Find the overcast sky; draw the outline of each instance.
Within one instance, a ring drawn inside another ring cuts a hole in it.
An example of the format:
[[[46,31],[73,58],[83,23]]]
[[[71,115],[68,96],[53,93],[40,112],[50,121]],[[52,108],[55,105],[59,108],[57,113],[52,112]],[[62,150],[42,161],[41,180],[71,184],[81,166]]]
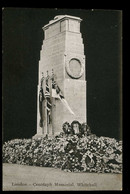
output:
[[[100,10],[48,9],[36,8],[38,9],[30,8],[5,8],[3,11],[3,16],[2,20],[3,24],[3,89],[3,136],[4,140],[15,138],[29,138],[36,134],[37,102],[38,65],[40,58],[40,52],[44,36],[42,28],[45,25],[57,15],[63,15],[65,14],[79,17],[84,20],[81,23],[81,31],[85,48],[87,77],[87,100],[88,124],[91,128],[92,132],[99,136],[106,136],[118,138],[120,137],[121,125],[121,56],[121,35],[122,37],[121,28],[121,11]]]

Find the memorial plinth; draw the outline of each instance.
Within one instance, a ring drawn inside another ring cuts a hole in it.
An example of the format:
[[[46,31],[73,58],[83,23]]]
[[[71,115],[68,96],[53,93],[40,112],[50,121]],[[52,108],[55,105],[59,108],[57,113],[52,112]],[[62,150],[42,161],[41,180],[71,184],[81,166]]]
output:
[[[54,135],[58,134],[62,131],[62,127],[63,123],[67,121],[70,123],[74,120],[78,120],[80,122],[87,122],[86,94],[85,66],[85,62],[84,47],[82,36],[80,32],[80,22],[83,20],[78,17],[71,16],[67,15],[58,15],[46,25],[43,28],[44,34],[44,38],[42,48],[40,53],[38,87],[38,95],[39,95],[40,83],[41,77],[43,72],[46,78],[46,71],[51,77],[52,68],[55,75],[55,79],[69,105],[75,114],[75,115],[71,114],[58,98],[52,98],[51,93],[51,83],[52,83],[51,79],[48,79],[48,82],[50,90],[51,101],[52,105],[51,110],[51,120],[50,124],[47,123],[46,112],[46,103],[43,103],[43,127],[39,127],[39,118],[40,120],[39,111],[39,96],[37,98],[37,136],[46,135],[46,134],[50,135]],[[46,88],[45,87],[45,78],[43,82],[43,91],[45,92]]]

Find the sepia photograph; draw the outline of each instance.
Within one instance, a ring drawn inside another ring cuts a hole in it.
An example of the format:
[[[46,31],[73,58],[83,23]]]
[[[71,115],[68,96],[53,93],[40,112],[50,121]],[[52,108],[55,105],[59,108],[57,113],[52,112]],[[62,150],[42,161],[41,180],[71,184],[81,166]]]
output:
[[[2,7],[2,14],[2,99],[2,187],[3,191],[87,191],[122,190],[122,135],[123,131],[122,122],[122,41],[123,37],[122,32],[122,10],[92,9],[36,8],[24,8]]]

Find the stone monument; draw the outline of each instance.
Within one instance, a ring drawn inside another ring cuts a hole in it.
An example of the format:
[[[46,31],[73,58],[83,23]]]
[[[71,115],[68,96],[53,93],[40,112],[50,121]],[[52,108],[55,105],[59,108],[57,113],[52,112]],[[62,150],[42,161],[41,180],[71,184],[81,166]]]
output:
[[[37,134],[34,136],[44,136],[47,134],[51,136],[59,134],[62,130],[62,126],[65,121],[70,123],[75,120],[77,120],[80,122],[87,122],[86,92],[85,67],[85,62],[84,47],[82,35],[80,31],[80,24],[82,20],[78,17],[67,15],[58,15],[46,25],[43,28],[44,34],[44,38],[42,48],[40,53],[39,70],[38,86],[37,91],[38,91],[37,102]],[[46,91],[46,79],[48,85],[50,96],[50,101],[51,105],[50,110],[50,122],[47,121],[47,108],[46,95],[42,104],[42,113],[41,117],[42,121],[42,126],[39,125],[40,118],[39,101],[39,94],[40,88],[43,88],[44,95]],[[54,78],[62,93],[69,106],[74,114],[71,113],[62,102],[62,101],[57,98],[52,97],[52,70],[54,75]]]

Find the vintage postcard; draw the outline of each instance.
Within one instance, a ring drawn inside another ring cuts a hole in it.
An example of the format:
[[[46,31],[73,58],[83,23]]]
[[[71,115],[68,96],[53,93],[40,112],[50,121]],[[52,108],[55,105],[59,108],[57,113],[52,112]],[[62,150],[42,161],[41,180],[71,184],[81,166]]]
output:
[[[69,9],[21,8],[3,8],[2,22],[3,28],[2,32],[3,70],[3,143],[2,147],[3,171],[3,191],[64,191],[113,190],[122,190],[122,86],[122,10],[94,10]]]

